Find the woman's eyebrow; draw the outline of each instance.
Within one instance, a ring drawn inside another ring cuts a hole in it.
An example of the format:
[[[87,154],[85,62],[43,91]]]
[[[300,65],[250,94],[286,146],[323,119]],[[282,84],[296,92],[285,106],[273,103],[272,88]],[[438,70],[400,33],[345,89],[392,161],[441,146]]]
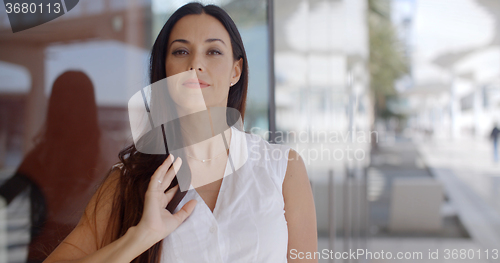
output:
[[[209,43],[213,42],[218,41],[222,42],[225,46],[226,45],[223,40],[214,38],[209,38],[211,39],[207,39],[205,42]]]
[[[183,39],[176,39],[172,41],[169,46],[171,46],[173,43],[178,42],[186,44],[190,44],[191,43],[187,40]],[[220,39],[214,38],[210,38],[204,41],[207,43],[211,43],[212,42],[219,41],[223,43],[225,45],[226,45],[224,41]]]
[[[191,43],[190,42],[184,39],[176,39],[172,41],[169,45],[169,48],[173,43],[178,42],[187,44]]]

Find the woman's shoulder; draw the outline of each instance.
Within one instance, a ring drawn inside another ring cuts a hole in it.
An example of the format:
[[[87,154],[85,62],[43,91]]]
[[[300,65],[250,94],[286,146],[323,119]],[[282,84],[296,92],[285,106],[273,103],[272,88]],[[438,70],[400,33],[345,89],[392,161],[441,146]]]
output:
[[[96,193],[94,194],[97,194],[102,197],[104,193],[105,193],[106,198],[110,198],[110,199],[114,198],[114,196],[118,188],[119,182],[125,168],[124,167],[123,163],[119,162],[118,162],[113,165],[109,169],[107,173],[104,177],[102,181],[98,184]]]
[[[289,145],[272,143],[266,140],[259,135],[245,132],[245,135],[247,140],[249,159],[252,160],[252,164],[258,166],[262,167],[270,172],[270,174],[273,174],[272,178],[276,180],[276,184],[281,188],[287,169],[289,162],[289,155],[293,150]],[[297,158],[295,154],[291,157]]]
[[[243,132],[245,135],[247,142],[251,143],[252,145],[256,145],[262,150],[266,150],[266,151],[275,149],[278,150],[282,150],[283,152],[287,151],[291,148],[290,147],[284,144],[271,143],[265,139],[260,135],[248,132]]]
[[[271,161],[273,163],[279,162],[280,163],[285,162],[288,158],[288,154],[291,148],[289,145],[283,144],[272,143],[261,137],[261,135],[251,133],[247,132],[244,132],[248,147],[248,151],[251,156],[255,155],[265,157],[261,160]]]

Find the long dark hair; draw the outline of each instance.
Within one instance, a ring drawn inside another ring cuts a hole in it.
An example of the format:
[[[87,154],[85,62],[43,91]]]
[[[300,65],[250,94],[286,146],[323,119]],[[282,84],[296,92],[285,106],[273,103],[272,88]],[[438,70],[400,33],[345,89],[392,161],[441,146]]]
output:
[[[155,155],[140,153],[133,144],[119,152],[119,158],[123,164],[120,174],[118,186],[115,193],[112,210],[106,231],[101,242],[100,247],[104,246],[124,235],[129,228],[138,224],[142,216],[145,195],[151,176],[167,157],[170,152],[166,148],[166,154]],[[246,55],[241,37],[234,22],[224,10],[214,5],[203,5],[199,3],[189,3],[176,10],[167,21],[160,32],[152,48],[150,63],[150,84],[166,78],[165,60],[167,55],[167,46],[169,37],[173,27],[184,16],[192,14],[207,14],[219,20],[228,32],[230,37],[234,60],[243,59],[242,71],[239,81],[229,89],[227,107],[234,108],[240,112],[242,119],[244,119],[245,108],[248,84],[248,67]],[[132,261],[138,263],[160,262],[162,240]],[[180,188],[166,208],[172,213],[187,191],[181,192]],[[178,185],[178,180],[174,179],[168,189]],[[112,173],[110,169],[108,176]]]
[[[57,77],[53,85],[49,100],[46,120],[40,131],[34,138],[35,146],[24,158],[13,176],[5,184],[0,186],[0,195],[4,196],[9,204],[19,193],[30,187],[30,242],[28,250],[28,262],[41,262],[50,254],[78,223],[79,214],[90,199],[89,191],[96,181],[100,181],[103,175],[95,172],[100,160],[99,156],[100,150],[99,146],[101,135],[99,127],[95,97],[94,86],[91,80],[84,72],[71,70],[63,73]]]

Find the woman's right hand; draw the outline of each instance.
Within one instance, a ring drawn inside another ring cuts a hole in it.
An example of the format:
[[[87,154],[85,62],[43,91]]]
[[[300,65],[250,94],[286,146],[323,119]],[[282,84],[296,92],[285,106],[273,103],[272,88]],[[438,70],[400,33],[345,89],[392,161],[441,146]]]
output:
[[[151,242],[151,245],[155,244],[170,234],[192,213],[196,204],[196,200],[191,200],[184,205],[177,213],[173,214],[168,211],[166,207],[173,197],[178,189],[179,185],[172,188],[166,192],[165,191],[171,183],[174,177],[179,170],[182,163],[182,159],[178,158],[173,162],[174,158],[171,153],[166,159],[162,165],[160,165],[152,176],[145,195],[145,200],[142,218],[136,228],[142,234]],[[174,162],[172,167],[169,166]]]
[[[98,206],[95,199],[100,193],[95,194],[85,211],[91,214],[85,214],[78,225],[54,251],[44,262],[56,263],[71,262],[77,263],[114,262],[130,262],[174,231],[192,212],[196,204],[196,200],[189,201],[176,214],[171,214],[166,208],[167,204],[171,201],[179,186],[177,186],[164,193],[182,164],[182,160],[178,158],[169,169],[174,159],[171,154],[158,168],[151,177],[145,196],[145,202],[142,217],[137,226],[130,227],[124,235],[103,247],[96,249],[102,242],[90,237],[96,234],[102,237],[106,228],[113,205],[113,197],[116,186],[103,190],[106,195],[103,199],[103,203]],[[121,174],[115,172],[106,180],[107,184],[116,184]],[[93,217],[95,221],[88,221]],[[110,179],[112,175],[114,179]]]

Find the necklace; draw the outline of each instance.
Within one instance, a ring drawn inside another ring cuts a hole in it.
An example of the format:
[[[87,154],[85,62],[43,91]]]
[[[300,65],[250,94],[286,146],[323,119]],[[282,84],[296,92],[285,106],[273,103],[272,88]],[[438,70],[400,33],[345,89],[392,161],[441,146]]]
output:
[[[199,159],[192,156],[186,153],[187,156],[193,159],[204,163],[215,159],[221,156],[225,153],[227,154],[227,151],[224,152],[220,154],[215,157],[208,159]]]
[[[208,159],[199,159],[190,155],[186,153],[187,156],[193,159],[204,163],[216,159],[224,154],[228,154],[228,150],[230,149],[227,149],[226,151],[220,154],[215,157]],[[183,125],[180,125],[181,129],[185,131],[187,134],[187,131],[181,126]]]

